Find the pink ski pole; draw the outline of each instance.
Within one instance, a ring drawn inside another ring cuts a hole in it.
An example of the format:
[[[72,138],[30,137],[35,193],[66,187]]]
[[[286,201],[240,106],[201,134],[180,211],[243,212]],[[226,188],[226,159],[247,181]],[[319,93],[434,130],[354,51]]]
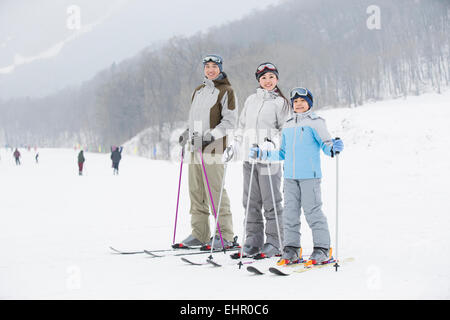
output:
[[[179,177],[179,181],[177,198],[176,211],[175,222],[174,227],[173,244],[175,244],[176,230],[178,213],[179,203],[180,192],[182,173],[183,164],[184,154],[184,146],[182,149],[181,156],[181,160]]]
[[[206,169],[204,163],[202,152],[201,148],[199,148],[199,151],[201,159],[202,166],[205,178],[209,193],[212,207],[213,208],[214,216],[215,220],[217,220],[216,210],[215,207],[212,194],[207,176]],[[217,221],[217,226],[221,242],[224,251],[226,250],[224,244],[223,240],[219,223],[219,221]],[[213,239],[211,245],[213,248],[214,246],[214,239],[215,235],[213,235]]]

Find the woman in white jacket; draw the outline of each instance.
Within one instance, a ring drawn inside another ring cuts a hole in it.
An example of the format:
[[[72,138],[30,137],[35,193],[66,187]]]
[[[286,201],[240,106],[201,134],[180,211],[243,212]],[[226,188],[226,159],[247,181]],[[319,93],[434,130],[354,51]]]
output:
[[[278,145],[283,124],[290,115],[289,103],[278,87],[278,71],[274,64],[267,62],[258,66],[255,75],[259,85],[255,93],[248,97],[239,118],[238,128],[235,133],[235,140],[232,146],[234,153],[244,160],[243,167],[244,183],[243,204],[246,210],[252,166],[248,159],[248,152],[253,143],[262,147],[267,137]],[[274,206],[267,167],[267,163],[257,160],[254,167],[249,205],[246,226],[246,237],[243,250],[245,256],[252,256],[256,258],[263,258],[278,255],[281,251],[276,222]],[[273,189],[281,237],[282,235],[282,198],[280,190],[281,178],[281,165],[272,163],[270,169]],[[242,154],[237,153],[238,150],[242,150]],[[239,253],[233,257],[239,257]],[[264,216],[261,210],[264,209]]]

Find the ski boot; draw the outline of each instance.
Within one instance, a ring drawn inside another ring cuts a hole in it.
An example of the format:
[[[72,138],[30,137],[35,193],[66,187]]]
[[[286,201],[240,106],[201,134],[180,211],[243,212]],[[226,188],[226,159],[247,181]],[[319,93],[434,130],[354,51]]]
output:
[[[172,248],[177,249],[189,249],[190,247],[201,246],[203,245],[203,243],[191,234],[192,235],[190,235],[180,243],[173,244],[172,247]]]
[[[243,255],[242,257],[245,258],[252,257],[259,252],[259,248],[257,247],[246,245],[245,245],[243,249]],[[233,259],[239,259],[241,258],[241,253],[239,252],[237,252],[229,256]]]
[[[276,256],[281,256],[281,254],[278,248],[273,245],[269,243],[265,243],[261,251],[253,257],[254,259],[258,260],[266,258],[268,258]]]
[[[200,249],[202,251],[207,251],[211,250],[211,246],[213,246],[213,250],[216,251],[223,249],[224,250],[239,247],[239,245],[237,242],[237,236],[234,237],[232,241],[227,240],[222,238],[223,242],[223,246],[222,247],[222,242],[219,236],[216,235],[215,237],[210,239],[210,240],[207,244],[202,246]]]
[[[314,247],[313,251],[309,259],[310,260],[312,265],[317,265],[329,263],[329,262],[333,262],[333,259],[331,255],[332,251],[331,249],[318,247]]]
[[[278,266],[294,264],[303,263],[304,261],[302,258],[302,248],[299,248],[290,246],[286,246],[282,255],[280,259],[277,263]]]

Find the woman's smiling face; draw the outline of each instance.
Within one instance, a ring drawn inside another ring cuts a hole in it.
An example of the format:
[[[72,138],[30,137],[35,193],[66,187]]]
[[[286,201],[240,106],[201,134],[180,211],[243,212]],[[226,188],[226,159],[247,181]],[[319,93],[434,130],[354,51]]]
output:
[[[261,88],[271,91],[269,90],[273,90],[277,85],[278,81],[278,79],[275,74],[271,72],[267,72],[259,78],[259,83],[261,87]]]

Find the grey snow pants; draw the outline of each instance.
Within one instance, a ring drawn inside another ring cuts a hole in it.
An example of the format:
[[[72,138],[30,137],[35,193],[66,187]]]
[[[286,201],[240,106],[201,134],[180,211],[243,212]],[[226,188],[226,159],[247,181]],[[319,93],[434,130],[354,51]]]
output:
[[[301,247],[300,236],[301,238],[300,227],[300,223],[301,207],[303,209],[307,223],[312,230],[312,234],[314,247],[330,248],[330,235],[328,227],[327,219],[322,210],[321,189],[320,187],[321,179],[290,179],[284,178],[284,215],[283,219],[284,223],[284,246]]]
[[[280,244],[276,224],[275,213],[270,185],[269,177],[267,168],[267,164],[255,163],[251,191],[249,209],[247,216],[246,235],[245,245],[250,246],[257,247],[261,249],[265,243],[269,243],[279,249]],[[270,167],[272,182],[281,237],[283,237],[283,224],[282,215],[283,211],[282,204],[282,196],[280,190],[281,178],[282,174],[281,165],[277,163],[272,163]],[[244,160],[243,169],[243,201],[244,211],[247,207],[247,203],[251,170],[252,164]],[[262,213],[262,207],[264,209],[264,218]],[[264,219],[265,217],[266,223],[264,227]],[[267,237],[264,242],[264,235]]]

